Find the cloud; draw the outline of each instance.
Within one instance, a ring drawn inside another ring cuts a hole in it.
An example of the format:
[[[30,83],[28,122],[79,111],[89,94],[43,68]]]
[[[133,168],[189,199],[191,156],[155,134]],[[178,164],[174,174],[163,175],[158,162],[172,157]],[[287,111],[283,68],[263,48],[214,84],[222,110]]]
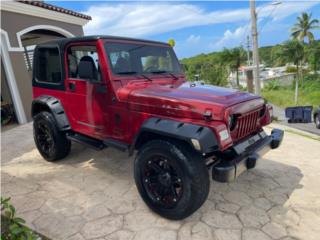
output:
[[[199,36],[201,35],[192,35],[194,34],[190,35],[187,39],[186,42],[192,44],[198,43],[201,37]]]
[[[266,31],[277,30],[277,28],[283,28],[283,24],[279,21],[291,15],[302,12],[310,8],[319,3],[311,2],[296,2],[283,2],[279,5],[275,5],[267,4],[257,9],[258,23],[258,31],[261,35],[261,30]],[[220,49],[223,47],[234,47],[239,46],[245,44],[247,34],[250,34],[251,26],[250,21],[248,24],[241,26],[237,28],[233,31],[229,29],[226,30],[221,38],[217,41],[212,43],[211,47],[215,49]],[[268,25],[268,21],[270,21],[273,23]]]
[[[211,45],[213,46],[211,47],[215,48],[230,47],[239,46],[244,37],[248,32],[249,28],[249,25],[245,25],[245,26],[238,27],[238,28],[233,31],[232,31],[229,29],[225,31],[223,37],[219,40]]]
[[[295,1],[284,1],[277,5],[268,4],[264,5],[257,9],[257,13],[259,18],[271,17],[273,21],[278,21],[283,19],[291,15],[295,14],[300,13],[309,9],[316,5],[320,4],[319,3],[318,1],[299,1],[301,2]]]
[[[92,16],[92,20],[84,28],[86,34],[103,34],[129,36],[135,37],[140,36],[149,36],[163,33],[185,28],[190,27],[212,24],[236,22],[249,19],[249,13],[248,9],[243,9],[219,11],[206,11],[202,8],[191,4],[163,3],[137,3],[117,4],[103,3],[105,4],[94,5],[84,12],[86,14]]]
[[[240,26],[235,29],[231,28],[229,24],[229,29],[225,31],[223,35],[214,42],[200,38],[200,36],[193,33],[186,39],[185,43],[198,42],[202,42],[202,48],[219,50],[222,46],[229,47],[239,46],[240,44],[245,42],[246,32],[250,33],[250,19],[249,2],[247,8],[218,10],[209,11],[193,2],[184,3],[172,2],[133,2],[123,3],[106,2],[102,3],[93,3],[84,13],[93,17],[91,21],[83,27],[86,35],[102,34],[126,36],[131,37],[148,37],[186,28],[209,25],[230,23]],[[265,30],[270,27],[271,23],[275,26],[281,22],[281,20],[293,14],[296,14],[311,8],[320,2],[306,1],[301,2],[291,1],[283,2],[279,5],[274,5],[266,4],[257,8],[258,21],[264,25],[267,20]]]

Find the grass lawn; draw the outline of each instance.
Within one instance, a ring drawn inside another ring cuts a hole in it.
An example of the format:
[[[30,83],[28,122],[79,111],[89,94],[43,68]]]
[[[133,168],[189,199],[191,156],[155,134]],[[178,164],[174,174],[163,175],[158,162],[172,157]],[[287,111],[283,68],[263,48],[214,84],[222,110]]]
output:
[[[320,107],[320,76],[316,77],[312,76],[313,77],[306,77],[304,81],[304,87],[299,86],[298,106],[304,106],[311,105],[315,108]],[[294,91],[294,86],[286,87],[280,87],[275,86],[263,89],[262,93],[263,97],[267,99],[270,102],[278,106],[283,108],[291,106],[295,106],[294,99],[295,89]]]

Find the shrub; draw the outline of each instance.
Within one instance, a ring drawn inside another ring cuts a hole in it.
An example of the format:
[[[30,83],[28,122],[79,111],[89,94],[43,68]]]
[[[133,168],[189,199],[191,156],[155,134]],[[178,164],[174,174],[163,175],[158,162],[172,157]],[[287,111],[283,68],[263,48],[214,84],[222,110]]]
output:
[[[207,64],[207,65],[202,66],[200,73],[200,79],[205,81],[206,83],[219,86],[226,86],[227,84],[227,73],[226,69],[221,66],[211,64]]]
[[[272,80],[265,85],[264,88],[266,90],[277,90],[281,87],[280,86],[278,79],[274,79]]]
[[[23,225],[26,222],[22,218],[16,217],[16,211],[14,207],[10,202],[10,198],[2,198],[1,196],[1,220],[2,224],[1,231],[1,240],[36,240],[41,239],[38,235],[34,234],[30,229]]]
[[[289,73],[296,73],[297,71],[296,67],[294,66],[289,66],[286,68],[286,72]]]

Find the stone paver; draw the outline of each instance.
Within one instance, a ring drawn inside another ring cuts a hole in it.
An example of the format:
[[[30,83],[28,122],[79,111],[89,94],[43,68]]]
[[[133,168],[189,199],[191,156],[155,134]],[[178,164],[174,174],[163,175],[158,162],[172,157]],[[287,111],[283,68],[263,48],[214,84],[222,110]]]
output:
[[[273,223],[269,223],[264,226],[263,227],[262,229],[263,231],[274,239],[279,239],[285,236],[286,236],[286,231],[284,227],[279,224],[272,222]]]
[[[241,238],[241,232],[240,230],[224,229],[218,229],[216,230],[215,231],[215,235],[217,240],[240,240]]]
[[[129,158],[127,154],[110,149],[99,152],[74,144],[70,155],[64,160],[53,163],[44,161],[34,147],[31,124],[27,124],[2,132],[1,165],[1,196],[10,196],[19,216],[24,218],[29,226],[53,239],[84,240],[90,239],[97,240],[211,240],[266,240],[277,239],[286,240],[295,239],[318,240],[320,235],[320,190],[319,186],[320,166],[317,161],[319,157],[320,142],[288,132],[280,149],[270,152],[260,160],[257,168],[243,174],[235,182],[227,184],[212,182],[208,199],[201,209],[187,219],[180,221],[171,221],[160,217],[148,209],[139,196],[133,180],[133,158]]]
[[[81,231],[82,235],[87,239],[93,239],[98,237],[102,237],[121,229],[123,225],[123,216],[119,215],[115,216],[112,215],[88,222],[84,225]]]
[[[261,230],[257,229],[243,229],[242,238],[244,240],[271,240],[270,236],[269,238],[265,233],[264,234]]]
[[[239,211],[238,215],[241,221],[245,227],[254,227],[258,228],[269,222],[269,218],[267,213],[263,210],[253,206],[246,206],[248,207],[244,207]]]
[[[217,210],[212,210],[214,211],[207,212],[203,214],[202,221],[211,226],[215,228],[231,228],[238,229],[242,227],[242,226],[236,215],[232,214],[225,213]]]

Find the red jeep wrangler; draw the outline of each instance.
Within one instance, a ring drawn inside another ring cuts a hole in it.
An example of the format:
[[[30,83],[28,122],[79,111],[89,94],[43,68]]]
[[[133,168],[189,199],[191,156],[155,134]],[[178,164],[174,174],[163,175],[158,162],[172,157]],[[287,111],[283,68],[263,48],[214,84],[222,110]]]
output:
[[[53,161],[66,157],[70,151],[72,140],[100,150],[107,147],[115,147],[132,155],[136,149],[137,154],[134,164],[134,178],[140,195],[149,207],[162,216],[171,219],[182,219],[192,214],[203,204],[209,194],[209,170],[211,169],[213,179],[220,182],[232,181],[245,170],[255,167],[258,157],[268,150],[277,148],[283,139],[283,131],[274,129],[269,137],[261,128],[270,123],[272,108],[266,104],[262,98],[245,92],[197,83],[187,82],[174,51],[168,44],[159,42],[108,36],[89,36],[51,41],[37,46],[34,54],[32,115],[34,120],[34,140],[39,151],[46,160]]]

